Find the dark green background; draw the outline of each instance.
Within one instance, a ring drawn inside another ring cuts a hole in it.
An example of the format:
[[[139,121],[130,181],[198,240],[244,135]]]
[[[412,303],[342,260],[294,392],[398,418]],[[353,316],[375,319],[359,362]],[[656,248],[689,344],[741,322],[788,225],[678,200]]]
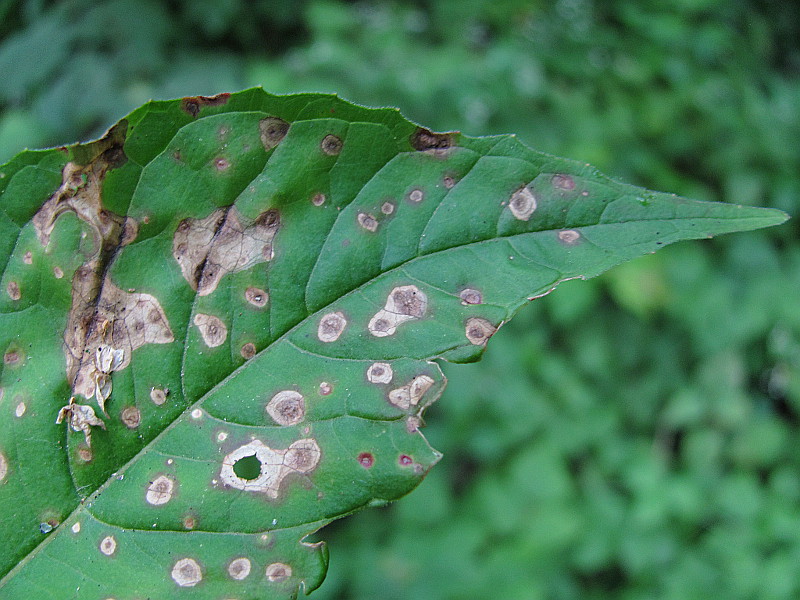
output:
[[[416,492],[399,503],[338,522],[319,535],[331,544],[331,573],[315,598],[366,599],[792,599],[800,597],[800,250],[797,219],[781,227],[670,247],[588,282],[568,282],[550,296],[534,302],[496,336],[482,364],[446,368],[452,384],[428,414],[428,438],[446,457]],[[587,161],[626,181],[696,198],[777,207],[797,215],[800,194],[800,4],[775,0],[651,0],[526,2],[519,0],[463,0],[383,2],[200,0],[0,1],[0,163],[21,149],[90,139],[147,99],[214,93],[262,84],[270,92],[332,91],[361,104],[399,106],[406,116],[434,129],[480,134],[514,132],[536,149]]]

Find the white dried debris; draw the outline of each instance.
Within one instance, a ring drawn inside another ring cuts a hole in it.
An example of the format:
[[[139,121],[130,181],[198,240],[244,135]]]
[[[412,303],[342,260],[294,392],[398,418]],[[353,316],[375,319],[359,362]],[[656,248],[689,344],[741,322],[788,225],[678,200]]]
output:
[[[403,410],[407,410],[412,407],[418,406],[424,395],[435,383],[434,379],[427,375],[421,375],[412,379],[408,384],[390,391],[389,396],[390,403]]]
[[[273,256],[273,240],[279,228],[279,219],[277,211],[269,210],[261,214],[255,221],[247,222],[234,205],[226,209],[217,209],[202,219],[186,218],[178,226],[173,238],[173,255],[180,267],[184,278],[200,296],[209,295],[215,290],[224,275],[242,271],[260,263],[271,260]]]
[[[376,362],[368,367],[366,374],[367,379],[370,383],[379,384],[387,384],[391,382],[393,378],[393,369],[389,363]]]
[[[315,469],[321,457],[321,451],[315,439],[305,438],[295,441],[283,450],[276,450],[269,447],[260,440],[256,439],[234,450],[223,458],[220,474],[220,478],[224,485],[240,490],[264,494],[273,499],[278,497],[283,480],[292,473],[307,474]],[[238,476],[234,470],[234,465],[240,460],[254,455],[260,464],[260,471],[258,476],[252,479],[246,479]]]
[[[224,343],[227,338],[227,327],[218,317],[211,315],[201,313],[197,313],[194,317],[193,322],[198,328],[205,344],[210,348],[218,347]]]
[[[330,343],[339,339],[347,324],[347,320],[342,312],[335,312],[324,315],[320,320],[318,327],[317,335],[319,340],[325,343]]]
[[[301,422],[305,416],[305,404],[303,396],[298,392],[294,390],[284,390],[275,394],[267,405],[266,410],[273,420],[280,425],[287,426],[295,425]]]
[[[175,481],[171,478],[165,475],[160,475],[147,486],[145,498],[148,503],[155,506],[160,506],[169,502],[172,498],[175,492]]]
[[[59,424],[66,420],[69,426],[76,432],[83,432],[87,447],[91,448],[91,427],[98,426],[105,430],[106,428],[104,422],[97,417],[92,406],[76,404],[74,396],[70,398],[69,404],[60,409],[56,421]]]
[[[15,415],[17,418],[21,418],[25,414],[27,410],[27,406],[24,401],[20,401],[15,408]]]
[[[527,186],[523,187],[513,192],[508,202],[509,208],[515,218],[521,220],[525,221],[529,220],[531,216],[537,207],[537,199]]]
[[[483,303],[483,297],[481,292],[475,289],[471,288],[465,288],[460,292],[459,296],[461,300],[461,305],[475,305]]]
[[[195,560],[191,558],[182,558],[175,563],[171,572],[171,577],[179,587],[193,587],[202,581],[203,576],[200,564]]]
[[[387,298],[384,308],[377,312],[369,321],[368,330],[373,336],[384,337],[393,335],[400,324],[417,319],[422,318],[426,312],[428,303],[427,296],[416,285],[406,285],[393,288]]]

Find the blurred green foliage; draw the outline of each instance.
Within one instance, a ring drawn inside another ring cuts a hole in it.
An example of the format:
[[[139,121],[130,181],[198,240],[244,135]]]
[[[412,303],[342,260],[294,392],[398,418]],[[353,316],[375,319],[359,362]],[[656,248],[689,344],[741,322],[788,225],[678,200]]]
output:
[[[416,492],[393,506],[347,518],[319,534],[331,543],[331,572],[317,599],[474,599],[795,599],[800,595],[800,249],[797,218],[780,228],[681,245],[625,265],[594,281],[565,283],[554,294],[534,302],[495,338],[482,364],[445,367],[452,381],[443,399],[428,412],[427,436],[446,457]],[[536,149],[585,160],[629,182],[704,199],[777,207],[797,215],[800,200],[800,4],[775,0],[621,0],[613,3],[588,0],[420,0],[413,2],[190,0],[0,0],[0,163],[21,149],[91,138],[147,99],[212,93],[261,84],[271,92],[332,91],[362,104],[399,106],[407,116],[435,129],[459,129],[470,134],[514,132]]]

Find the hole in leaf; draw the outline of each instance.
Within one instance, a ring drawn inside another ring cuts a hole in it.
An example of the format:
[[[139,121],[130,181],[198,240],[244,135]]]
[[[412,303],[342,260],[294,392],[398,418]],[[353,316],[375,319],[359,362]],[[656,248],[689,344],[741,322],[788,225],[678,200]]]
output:
[[[261,463],[255,455],[250,455],[241,458],[234,463],[233,468],[235,475],[242,479],[249,480],[253,480],[259,477],[261,473]]]

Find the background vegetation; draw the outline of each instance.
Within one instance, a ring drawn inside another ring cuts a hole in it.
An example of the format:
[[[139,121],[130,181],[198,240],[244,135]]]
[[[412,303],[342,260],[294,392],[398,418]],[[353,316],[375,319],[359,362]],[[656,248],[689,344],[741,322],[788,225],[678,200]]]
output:
[[[427,436],[446,457],[414,494],[389,508],[363,512],[320,533],[331,545],[331,572],[317,599],[601,599],[792,599],[800,597],[800,249],[797,218],[780,228],[669,248],[588,282],[571,282],[528,307],[497,336],[482,364],[446,367],[452,385],[428,415]],[[24,147],[57,145],[93,137],[146,99],[213,93],[260,85],[273,92],[332,91],[362,104],[399,106],[408,117],[438,130],[459,129],[470,134],[515,132],[536,149],[585,160],[629,182],[703,199],[778,207],[797,215],[800,201],[800,4],[775,0],[646,0],[592,1],[457,0],[397,2],[198,0],[0,0],[0,163]]]

